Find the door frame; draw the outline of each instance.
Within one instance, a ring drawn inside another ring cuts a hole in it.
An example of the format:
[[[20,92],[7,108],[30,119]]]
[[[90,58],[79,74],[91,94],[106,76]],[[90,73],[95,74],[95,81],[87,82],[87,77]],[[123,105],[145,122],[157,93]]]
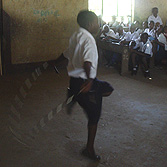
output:
[[[3,9],[2,0],[0,0],[0,75],[3,75],[4,71],[3,68],[3,62],[4,64],[3,59],[3,53],[2,55],[3,49]]]

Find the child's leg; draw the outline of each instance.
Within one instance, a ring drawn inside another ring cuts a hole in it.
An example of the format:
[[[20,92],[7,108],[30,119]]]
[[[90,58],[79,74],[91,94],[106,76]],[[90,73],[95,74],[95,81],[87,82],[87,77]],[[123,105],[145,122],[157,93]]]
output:
[[[149,69],[146,56],[143,56],[142,58],[142,62],[144,66],[145,70],[146,71],[150,70]]]
[[[135,75],[137,74],[137,66],[138,68],[137,60],[136,59],[138,55],[136,53],[132,53],[131,57],[132,59],[132,68],[133,66],[132,73],[130,74]]]
[[[147,56],[143,56],[142,58],[142,62],[144,66],[145,70],[144,76],[149,79],[151,80],[152,78],[150,75],[149,67],[147,61],[148,56],[147,58]]]
[[[132,53],[131,57],[132,59],[132,64],[133,68],[137,66],[136,58],[137,54],[136,53]]]

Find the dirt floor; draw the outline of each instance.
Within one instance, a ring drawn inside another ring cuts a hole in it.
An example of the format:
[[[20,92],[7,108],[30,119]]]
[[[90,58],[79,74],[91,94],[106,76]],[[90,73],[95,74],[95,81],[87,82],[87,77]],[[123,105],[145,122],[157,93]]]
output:
[[[37,133],[30,137],[33,128],[40,120],[44,116],[54,109],[65,100],[66,94],[66,89],[68,85],[68,77],[65,69],[60,69],[60,75],[58,75],[52,70],[44,70],[41,72],[13,74],[0,78],[0,167],[167,167],[167,135],[167,74],[165,70],[152,69],[153,80],[150,81],[144,78],[141,72],[136,76],[131,77],[129,73],[125,76],[120,76],[115,69],[100,67],[98,74],[99,79],[108,81],[116,89],[111,96],[104,98],[103,103],[103,112],[99,123],[95,146],[97,152],[102,158],[100,162],[94,162],[82,156],[80,152],[85,145],[87,136],[87,120],[79,105],[76,105],[71,116],[67,115],[64,110],[54,115],[54,118],[47,122],[40,123],[45,126]]]

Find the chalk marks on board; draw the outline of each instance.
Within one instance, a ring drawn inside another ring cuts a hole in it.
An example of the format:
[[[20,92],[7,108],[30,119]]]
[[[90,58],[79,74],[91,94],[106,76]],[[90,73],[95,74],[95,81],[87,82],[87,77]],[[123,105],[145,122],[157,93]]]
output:
[[[49,6],[49,4],[48,0],[28,0],[30,1],[26,0],[10,0],[13,4],[14,6],[16,3],[16,6],[19,2],[19,4],[22,3],[20,4],[25,4],[34,8],[40,8],[38,9],[43,8],[45,8]]]
[[[59,11],[57,10],[50,9],[42,10],[44,9],[41,10],[33,9],[33,15],[37,16],[37,23],[46,23],[48,21],[48,17],[55,17],[56,18],[60,16]]]

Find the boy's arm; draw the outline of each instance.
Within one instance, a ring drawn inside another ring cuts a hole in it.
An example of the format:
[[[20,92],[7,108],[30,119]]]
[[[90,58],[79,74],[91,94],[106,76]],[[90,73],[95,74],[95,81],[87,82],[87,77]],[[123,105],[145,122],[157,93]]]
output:
[[[134,50],[130,51],[132,52],[142,56],[150,56],[150,54],[144,53],[140,51]]]
[[[158,41],[159,40],[155,40],[152,42],[160,45],[164,47],[165,47],[165,44]]]
[[[90,72],[92,64],[91,62],[87,61],[85,61],[83,67],[85,71],[87,77],[87,81],[83,84],[81,88],[83,93],[84,93],[88,92],[91,88],[93,79],[91,78],[90,77]]]
[[[63,63],[65,63],[66,66],[68,62],[68,59],[64,56],[63,52],[58,58],[54,60],[48,61],[48,63],[52,66],[58,65],[58,66],[62,64]]]

